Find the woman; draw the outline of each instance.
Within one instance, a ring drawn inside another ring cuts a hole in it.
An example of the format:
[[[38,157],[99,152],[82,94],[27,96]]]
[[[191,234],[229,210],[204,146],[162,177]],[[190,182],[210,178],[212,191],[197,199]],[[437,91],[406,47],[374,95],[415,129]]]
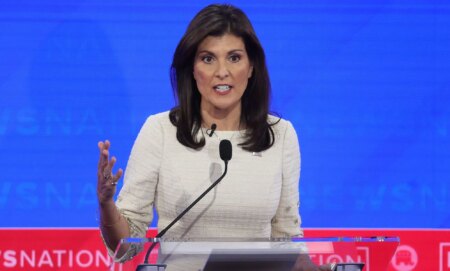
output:
[[[164,235],[176,238],[223,237],[236,237],[240,238],[302,236],[300,227],[298,186],[300,167],[300,156],[296,132],[289,122],[269,115],[270,84],[263,49],[248,18],[241,10],[229,5],[210,5],[199,12],[190,23],[174,54],[171,70],[172,85],[179,104],[170,111],[150,116],[142,128],[134,144],[128,163],[123,187],[115,204],[113,199],[118,181],[122,175],[122,170],[112,173],[116,158],[109,159],[110,142],[99,142],[100,156],[98,171],[98,196],[101,216],[100,227],[106,244],[111,251],[116,247],[120,239],[131,236],[144,237],[153,216],[153,205],[159,214],[158,229],[162,230],[216,179],[223,173],[222,164],[219,155],[219,142],[223,139],[231,140],[233,148],[233,158],[230,162],[227,177]],[[132,247],[120,260],[125,260],[133,256],[136,252]]]

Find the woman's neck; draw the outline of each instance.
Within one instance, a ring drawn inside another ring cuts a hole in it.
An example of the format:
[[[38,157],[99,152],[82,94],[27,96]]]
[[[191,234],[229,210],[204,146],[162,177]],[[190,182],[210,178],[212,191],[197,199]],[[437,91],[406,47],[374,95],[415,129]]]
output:
[[[240,121],[240,114],[241,112],[240,107],[235,110],[228,111],[224,110],[217,109],[207,110],[201,109],[201,113],[203,125],[207,128],[211,128],[212,124],[216,124],[217,126],[216,130],[221,131],[236,131],[242,129]]]

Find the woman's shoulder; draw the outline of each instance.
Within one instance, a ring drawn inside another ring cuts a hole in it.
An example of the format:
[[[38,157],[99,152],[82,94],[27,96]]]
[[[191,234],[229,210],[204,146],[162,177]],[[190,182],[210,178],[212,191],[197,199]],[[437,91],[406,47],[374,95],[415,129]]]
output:
[[[170,111],[163,111],[165,112],[161,112],[153,114],[148,116],[146,120],[146,124],[150,124],[153,125],[157,124],[163,126],[172,125],[170,121],[169,116]]]
[[[268,123],[271,124],[274,134],[276,138],[275,142],[277,142],[277,137],[278,139],[289,140],[293,140],[297,138],[297,133],[293,125],[289,120],[281,118],[280,116],[273,115],[269,115],[268,118]]]
[[[279,130],[284,130],[291,126],[292,126],[291,122],[288,120],[282,118],[282,117],[275,115],[268,115],[268,122],[274,129]]]
[[[145,121],[141,128],[141,133],[145,133],[148,132],[153,134],[157,133],[160,134],[164,134],[168,132],[173,132],[170,130],[174,129],[174,127],[170,121],[169,116],[169,111],[165,111],[165,112],[156,113],[148,116]]]

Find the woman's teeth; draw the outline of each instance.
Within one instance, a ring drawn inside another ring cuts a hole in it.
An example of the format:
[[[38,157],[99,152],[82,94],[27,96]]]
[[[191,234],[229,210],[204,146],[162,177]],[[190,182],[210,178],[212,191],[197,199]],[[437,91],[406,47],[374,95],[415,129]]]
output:
[[[224,92],[229,90],[232,88],[228,85],[218,85],[220,86],[215,86],[215,90],[220,92]]]

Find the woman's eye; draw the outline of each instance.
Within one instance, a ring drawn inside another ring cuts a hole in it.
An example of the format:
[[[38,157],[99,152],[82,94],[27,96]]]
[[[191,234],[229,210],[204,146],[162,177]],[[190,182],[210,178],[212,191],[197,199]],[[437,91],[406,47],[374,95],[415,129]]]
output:
[[[211,63],[213,59],[211,56],[204,56],[203,58],[202,56],[202,61],[206,63]]]
[[[240,56],[238,55],[231,55],[229,58],[230,61],[233,62],[238,62],[240,60]]]

